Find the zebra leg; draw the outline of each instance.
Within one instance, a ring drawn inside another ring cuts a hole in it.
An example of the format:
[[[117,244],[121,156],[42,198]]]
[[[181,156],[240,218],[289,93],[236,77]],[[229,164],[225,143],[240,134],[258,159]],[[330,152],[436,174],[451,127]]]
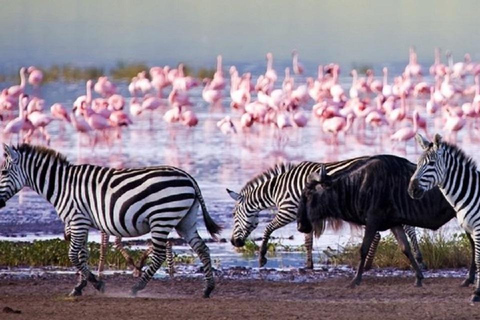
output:
[[[364,269],[366,271],[371,269],[375,255],[377,249],[380,241],[381,240],[381,236],[379,232],[376,232],[371,244],[367,255],[365,264]]]
[[[415,227],[406,225],[404,225],[403,228],[406,234],[410,240],[412,247],[413,250],[415,254],[415,258],[418,264],[422,270],[426,270],[428,269],[424,262],[423,263],[423,258],[418,242]]]
[[[196,214],[198,210],[198,201],[196,201],[191,208],[188,213],[186,217],[177,225],[176,229],[179,234],[191,247],[196,254],[197,254],[203,265],[203,270],[205,275],[205,279],[206,285],[203,294],[203,298],[209,298],[211,293],[215,286],[209,249],[206,245],[202,238],[199,236],[196,225],[197,221]]]
[[[167,237],[170,232],[171,228],[170,226],[155,225],[151,227],[152,240],[153,246],[152,250],[151,261],[148,267],[142,275],[136,285],[133,286],[131,290],[131,295],[135,297],[139,290],[143,290],[147,284],[165,260],[166,251],[166,247]]]
[[[259,266],[262,267],[267,263],[266,253],[267,253],[269,239],[272,232],[286,225],[295,220],[280,220],[279,217],[283,215],[281,211],[279,211],[272,221],[268,224],[264,232],[264,233],[260,250],[259,262]]]
[[[314,265],[313,267],[313,234],[312,232],[310,233],[305,234],[305,246],[307,254],[306,268],[309,269],[313,269]]]
[[[360,250],[360,261],[358,266],[356,275],[350,283],[348,287],[353,288],[361,283],[366,258],[372,242],[377,232],[376,228],[368,224],[366,227],[365,233]]]
[[[104,292],[104,285],[103,281],[99,280],[92,274],[87,265],[88,251],[86,247],[86,243],[88,234],[88,230],[71,230],[70,239],[69,258],[72,263],[77,269],[82,277],[80,283],[78,283],[70,294],[72,296],[77,296],[82,294],[82,290],[86,285],[88,280],[92,283],[97,290]]]
[[[480,302],[480,230],[474,230],[474,235],[473,233],[474,238],[475,260],[476,265],[477,277],[475,287],[474,294],[472,297],[472,302]]]
[[[391,229],[402,251],[407,257],[410,261],[412,266],[415,270],[416,274],[416,281],[415,285],[418,287],[422,287],[422,279],[424,279],[424,277],[421,270],[416,261],[413,255],[405,233],[404,228],[403,226],[398,226]]]
[[[105,261],[106,252],[108,248],[109,239],[109,235],[103,232],[101,234],[100,257],[99,258],[98,273],[98,277],[100,280],[103,276],[103,273]]]
[[[475,262],[475,244],[471,235],[467,232],[466,233],[467,237],[470,243],[471,249],[471,263],[468,276],[462,283],[461,286],[463,287],[467,287],[471,284],[474,284],[475,278],[476,265]]]
[[[168,271],[170,277],[173,278],[175,272],[174,263],[174,258],[172,249],[172,245],[171,241],[167,241],[166,252],[166,257],[167,261]]]

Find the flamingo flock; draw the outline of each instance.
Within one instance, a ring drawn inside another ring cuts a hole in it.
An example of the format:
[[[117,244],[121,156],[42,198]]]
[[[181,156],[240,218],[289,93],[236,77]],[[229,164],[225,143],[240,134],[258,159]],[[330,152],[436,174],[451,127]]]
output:
[[[193,127],[199,123],[196,111],[200,104],[192,99],[192,90],[201,86],[201,96],[212,112],[220,111],[228,114],[217,123],[218,130],[227,135],[256,132],[256,127],[271,127],[278,136],[292,128],[306,127],[310,121],[319,128],[319,135],[329,139],[334,146],[342,142],[339,136],[351,134],[372,139],[386,134],[394,146],[411,140],[418,130],[423,130],[428,137],[428,128],[434,126],[436,131],[442,131],[455,141],[460,130],[477,130],[480,113],[480,63],[473,62],[469,54],[464,55],[464,61],[454,63],[452,52],[446,52],[447,63],[443,65],[440,50],[435,49],[434,62],[428,70],[418,63],[417,53],[413,47],[409,51],[408,63],[401,74],[392,76],[387,67],[382,69],[382,77],[376,77],[373,70],[366,70],[365,76],[361,76],[357,70],[351,70],[351,83],[349,87],[340,82],[340,66],[334,63],[318,66],[314,76],[304,76],[309,73],[299,59],[299,54],[295,49],[292,53],[292,65],[283,70],[281,77],[274,67],[273,53],[266,53],[266,71],[254,77],[250,72],[242,73],[233,65],[225,72],[221,55],[217,56],[216,68],[212,78],[199,79],[186,75],[184,64],[179,64],[177,68],[155,66],[136,75],[128,85],[129,98],[120,94],[117,85],[106,76],[86,81],[84,94],[75,98],[72,107],[56,102],[48,109],[40,94],[40,88],[44,77],[41,70],[33,66],[19,68],[20,83],[0,90],[0,115],[4,139],[28,142],[36,139],[49,145],[52,138],[47,128],[54,122],[70,125],[93,146],[103,141],[111,143],[116,139],[121,139],[123,129],[131,126],[138,117],[149,117],[151,127],[161,118],[166,124]],[[27,85],[33,88],[27,94]]]

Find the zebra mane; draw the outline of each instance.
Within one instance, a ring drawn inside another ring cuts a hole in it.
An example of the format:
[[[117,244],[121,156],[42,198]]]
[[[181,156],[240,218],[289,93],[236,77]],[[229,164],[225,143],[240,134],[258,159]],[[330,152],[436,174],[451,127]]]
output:
[[[248,191],[273,178],[274,177],[284,173],[294,168],[296,165],[292,163],[288,162],[289,163],[281,163],[277,164],[258,175],[252,179],[244,186],[240,192],[241,195],[246,191]]]
[[[476,162],[461,149],[457,146],[444,141],[440,144],[442,144],[446,150],[450,152],[456,157],[462,161],[466,161],[464,162],[475,170],[477,170],[477,166]]]
[[[34,153],[39,154],[55,159],[61,163],[66,165],[70,164],[70,163],[64,155],[52,149],[42,146],[26,144],[27,143],[22,143],[15,148],[17,151],[23,154],[32,154]]]

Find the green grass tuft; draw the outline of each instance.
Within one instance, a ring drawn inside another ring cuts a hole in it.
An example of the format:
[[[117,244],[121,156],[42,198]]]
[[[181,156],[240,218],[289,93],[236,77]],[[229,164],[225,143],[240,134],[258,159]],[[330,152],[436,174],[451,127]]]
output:
[[[424,261],[429,269],[440,269],[469,267],[471,254],[469,241],[464,234],[459,235],[455,234],[451,239],[448,239],[440,232],[433,235],[426,231],[419,239],[419,244],[423,257]],[[373,265],[380,268],[387,267],[394,267],[402,269],[409,269],[410,265],[409,261],[401,251],[394,237],[390,235],[381,239],[376,253]],[[348,245],[339,253],[329,258],[329,262],[335,264],[345,264],[355,268],[358,264],[359,260],[359,252],[360,244]]]

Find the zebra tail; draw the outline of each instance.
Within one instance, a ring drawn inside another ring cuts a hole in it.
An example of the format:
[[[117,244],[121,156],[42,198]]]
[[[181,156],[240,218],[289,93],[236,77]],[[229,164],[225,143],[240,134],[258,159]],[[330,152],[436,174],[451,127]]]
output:
[[[201,191],[195,180],[192,178],[194,185],[197,197],[200,203],[202,210],[204,220],[206,227],[208,231],[211,235],[214,240],[217,240],[219,235],[223,228],[220,225],[216,224],[209,214],[203,197],[201,193]]]

